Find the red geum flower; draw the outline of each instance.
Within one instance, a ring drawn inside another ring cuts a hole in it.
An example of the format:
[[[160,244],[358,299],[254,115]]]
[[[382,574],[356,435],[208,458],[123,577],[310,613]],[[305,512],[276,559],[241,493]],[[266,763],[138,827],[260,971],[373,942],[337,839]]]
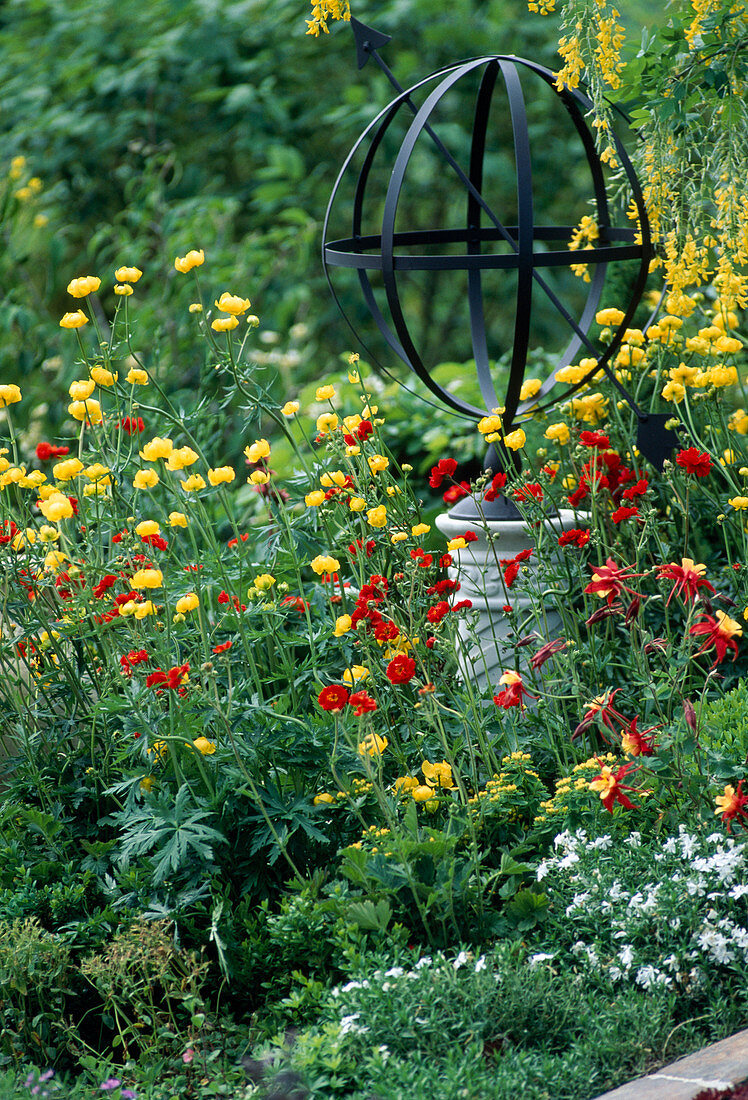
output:
[[[515,500],[522,501],[535,500],[539,502],[543,500],[543,490],[539,483],[530,482],[516,488],[513,494]]]
[[[229,594],[222,590],[219,594],[216,601],[220,604],[229,604],[230,600]]]
[[[386,675],[392,684],[401,684],[409,682],[415,674],[416,668],[415,660],[404,654],[398,654],[389,662],[386,668]]]
[[[590,534],[589,529],[579,529],[575,528],[562,533],[558,538],[558,544],[561,546],[573,545],[579,548],[584,547],[589,542]]]
[[[427,610],[427,620],[429,623],[436,624],[440,623],[445,616],[449,613],[450,608],[448,602],[441,600]]]
[[[418,547],[410,551],[411,559],[417,563],[417,565],[423,568],[427,568],[433,564],[433,557],[431,554],[427,554],[422,548]]]
[[[505,584],[507,588],[511,588],[519,572],[522,563],[530,559],[533,551],[531,547],[519,552],[514,558],[508,559],[500,559],[500,564],[504,569],[503,575]]]
[[[584,592],[598,595],[607,599],[608,607],[612,606],[614,600],[620,597],[622,591],[626,591],[636,596],[636,592],[625,585],[622,581],[642,575],[632,573],[629,567],[618,567],[612,558],[608,557],[605,564],[592,567],[592,581],[585,587]]]
[[[121,421],[121,425],[124,431],[129,434],[137,434],[142,433],[145,429],[145,424],[142,417],[126,417]]]
[[[449,593],[458,591],[461,586],[459,582],[448,578],[445,578],[426,589],[426,594],[442,596]]]
[[[61,457],[69,453],[69,447],[65,446],[58,446],[45,442],[40,442],[36,448],[36,455],[39,461],[47,461],[54,458]]]
[[[188,662],[179,666],[175,666],[166,671],[158,669],[151,674],[146,678],[146,687],[164,687],[171,690],[179,689],[183,683],[189,679],[189,672],[190,666]]]
[[[635,789],[620,782],[632,769],[636,770],[633,764],[622,765],[614,771],[610,766],[606,765],[598,758],[601,768],[601,774],[589,782],[590,789],[597,791],[605,809],[612,813],[614,803],[618,801],[625,809],[635,809],[634,805],[622,791]]]
[[[451,612],[457,612],[464,609],[471,609],[473,606],[472,600],[468,599],[463,599],[453,604],[450,608]]]
[[[115,574],[107,574],[92,588],[92,592],[95,598],[99,599],[103,597],[110,588],[115,584],[118,578]]]
[[[701,477],[707,476],[711,470],[712,462],[710,455],[705,452],[701,452],[695,447],[691,447],[679,452],[676,457],[676,462],[686,473]]]
[[[695,636],[703,636],[704,640],[696,654],[698,656],[714,646],[716,654],[713,666],[725,658],[728,648],[733,650],[733,661],[737,657],[738,647],[735,639],[743,634],[741,625],[721,611],[717,611],[716,616],[708,615],[690,628],[688,633]]]
[[[349,700],[350,694],[347,688],[343,685],[334,684],[325,687],[319,692],[318,699],[318,703],[323,710],[334,713],[338,713],[342,711]]]
[[[507,475],[503,472],[498,472],[493,476],[490,487],[485,493],[484,498],[486,502],[493,502],[505,487],[507,482]]]
[[[216,646],[211,649],[214,654],[219,654],[227,651],[231,648],[233,644],[232,640],[227,640],[227,641]]]
[[[640,479],[633,485],[623,491],[622,496],[625,500],[633,501],[635,498],[643,496],[646,492],[649,484],[646,478]]]
[[[227,548],[234,548],[238,545],[239,539],[243,542],[247,541],[249,537],[249,533],[244,533],[227,541]]]
[[[141,536],[141,541],[145,544],[149,545],[157,550],[164,551],[168,548],[168,543],[161,535],[148,535],[144,536]]]
[[[696,564],[693,559],[683,557],[680,566],[673,562],[657,567],[657,579],[669,579],[677,582],[670,594],[667,601],[666,607],[675,595],[680,595],[686,602],[697,598],[699,588],[703,587],[714,593],[715,589],[705,578],[706,568],[705,564]]]
[[[517,707],[524,708],[523,697],[526,696],[536,698],[525,688],[520,674],[512,670],[506,670],[500,678],[499,683],[505,685],[503,691],[493,697],[493,701],[496,706],[506,709]]]
[[[364,544],[362,539],[356,539],[355,543],[349,545],[348,550],[351,556],[355,558],[362,548],[365,552],[367,557],[370,557],[374,550],[376,545],[375,540],[369,540]]]
[[[582,431],[579,438],[580,444],[587,447],[597,449],[608,449],[611,445],[609,437],[604,433],[596,431]]]
[[[630,519],[634,516],[639,516],[639,510],[634,503],[629,506],[623,505],[619,508],[616,508],[615,512],[611,512],[610,517],[613,521],[613,523],[622,523],[626,519]]]
[[[654,733],[658,727],[652,727],[642,731],[637,730],[638,716],[635,716],[621,731],[621,747],[626,754],[634,757],[639,756],[651,756],[654,752]]]
[[[439,488],[445,478],[452,478],[457,468],[458,462],[451,458],[446,459],[440,459],[434,467],[430,470],[429,483],[430,487],[435,489]]]
[[[348,701],[350,706],[354,708],[354,716],[360,717],[369,712],[377,711],[377,703],[364,689],[351,694]]]
[[[748,804],[748,795],[744,795],[742,789],[744,780],[740,779],[736,789],[730,785],[725,786],[723,795],[717,796],[715,800],[716,809],[715,815],[721,816],[722,820],[727,826],[727,831],[731,832],[732,821],[738,818],[748,819],[748,815],[745,808]]]
[[[132,668],[149,660],[149,655],[145,649],[141,649],[137,651],[133,650],[120,658],[120,662],[122,669],[123,675],[131,676],[132,672]]]
[[[300,614],[304,614],[309,605],[310,604],[300,596],[287,595],[282,601],[280,605],[295,609]]]
[[[443,495],[443,501],[448,504],[452,504],[469,495],[470,491],[470,482],[463,480],[448,489]]]

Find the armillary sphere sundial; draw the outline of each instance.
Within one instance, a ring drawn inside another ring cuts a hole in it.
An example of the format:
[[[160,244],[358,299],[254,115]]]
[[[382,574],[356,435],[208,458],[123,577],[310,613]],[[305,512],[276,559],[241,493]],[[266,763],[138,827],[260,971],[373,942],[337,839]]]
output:
[[[660,468],[677,440],[665,427],[666,415],[649,413],[640,408],[618,379],[611,365],[642,296],[653,252],[648,218],[637,176],[617,135],[610,136],[635,207],[637,226],[616,227],[612,222],[602,164],[585,117],[592,105],[580,91],[556,88],[554,73],[537,63],[509,55],[482,56],[447,66],[404,91],[377,52],[390,38],[352,19],[359,69],[373,56],[399,93],[369,124],[353,146],[336,180],[326,213],[323,236],[323,263],[332,292],[352,330],[358,335],[334,288],[331,268],[355,269],[365,304],[388,348],[403,360],[441,402],[465,417],[479,418],[502,406],[504,436],[523,420],[567,400],[601,369],[638,419],[637,447],[651,462]],[[598,236],[594,246],[568,250],[575,225],[536,225],[533,194],[533,158],[521,73],[550,87],[566,113],[581,144],[589,173]],[[409,328],[399,284],[403,274],[417,272],[467,272],[467,312],[474,364],[484,409],[468,403],[439,384],[424,361]],[[441,158],[444,186],[460,185],[465,194],[464,225],[402,230],[395,224],[414,154],[425,141]],[[485,196],[490,154],[488,117],[498,84],[504,87],[513,137],[516,224],[505,225]],[[485,314],[485,276],[498,270],[515,279],[516,292],[509,376],[505,395],[496,394]],[[527,364],[533,304],[542,294],[555,309],[559,324],[569,330],[569,339],[553,370],[530,400],[519,398]],[[638,262],[622,318],[603,350],[588,335],[598,309],[609,264],[620,261]],[[469,77],[477,86],[469,133],[469,154],[463,168],[438,131],[437,110],[448,94]],[[413,118],[391,164],[388,184],[374,233],[363,233],[364,220],[371,217],[370,185],[395,121],[404,114]],[[575,317],[560,299],[549,278],[551,271],[574,264],[587,264],[592,272],[583,308]],[[342,185],[359,164],[350,214],[350,235],[334,241],[327,237]],[[581,353],[592,363],[580,381],[558,393],[557,374]],[[376,295],[371,276],[375,276],[385,295]]]

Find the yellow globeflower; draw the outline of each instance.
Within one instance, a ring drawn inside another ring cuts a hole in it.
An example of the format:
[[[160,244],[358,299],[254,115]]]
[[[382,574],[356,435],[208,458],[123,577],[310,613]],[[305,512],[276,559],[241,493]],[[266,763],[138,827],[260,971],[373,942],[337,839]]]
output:
[[[194,268],[203,264],[205,259],[204,250],[191,250],[183,257],[177,257],[174,262],[175,269],[181,273],[187,273]]]
[[[371,733],[366,736],[362,742],[358,743],[357,750],[360,755],[368,755],[372,757],[381,755],[388,744],[388,740],[386,737]]]
[[[389,464],[389,459],[386,457],[379,454],[373,454],[367,459],[371,472],[374,474],[381,472],[388,468]]]
[[[262,470],[254,470],[246,481],[254,485],[260,485],[267,484],[270,480],[270,475],[266,472]]]
[[[565,445],[570,440],[570,431],[567,425],[563,422],[558,422],[548,425],[544,433],[544,437],[561,445]]]
[[[625,314],[619,309],[613,308],[609,308],[596,312],[595,319],[598,325],[605,326],[620,325],[624,318]]]
[[[144,445],[142,450],[139,453],[141,458],[147,461],[153,462],[160,458],[168,459],[174,450],[174,445],[171,439],[158,437],[155,437]]]
[[[229,332],[238,326],[238,317],[231,315],[224,318],[216,318],[211,323],[211,327],[214,331],[221,332]]]
[[[193,744],[202,755],[211,755],[215,753],[216,749],[216,744],[208,739],[204,736],[199,736],[198,738],[194,739]]]
[[[418,537],[425,534],[429,533],[431,529],[430,525],[423,523],[419,523],[411,528],[411,533],[414,537]]]
[[[396,532],[390,536],[391,543],[396,544],[403,541],[407,540],[409,536],[408,536],[407,532],[402,531],[400,532]]]
[[[51,523],[57,523],[60,519],[71,518],[74,514],[73,506],[67,496],[59,493],[39,502],[38,506],[44,517]]]
[[[168,469],[174,471],[180,470],[193,464],[198,460],[198,454],[188,446],[182,446],[184,447],[172,449],[168,456],[167,465]]]
[[[159,523],[154,520],[144,520],[136,525],[135,531],[141,538],[151,536],[158,535],[161,529]]]
[[[321,434],[327,434],[333,431],[337,428],[339,422],[338,417],[335,413],[323,413],[317,418],[316,425],[317,431]]]
[[[317,507],[324,503],[325,499],[325,493],[321,490],[317,489],[305,495],[305,504],[309,507]]]
[[[68,329],[74,329],[79,328],[88,323],[88,317],[80,310],[72,312],[66,312],[59,322],[59,326]]]
[[[287,401],[281,409],[282,415],[289,418],[294,416],[299,410],[301,404],[297,401]]]
[[[411,789],[412,798],[417,802],[425,802],[433,798],[434,792],[430,786],[424,785],[419,785]]]
[[[190,592],[179,598],[176,603],[175,609],[178,614],[184,614],[195,609],[199,606],[199,600],[198,595],[194,592]]]
[[[351,496],[348,501],[349,509],[354,512],[361,512],[366,510],[367,504],[366,499],[356,496]]]
[[[336,637],[340,637],[352,629],[352,620],[350,615],[345,614],[338,617],[335,624],[334,635]]]
[[[235,470],[230,466],[224,466],[222,467],[208,469],[207,474],[209,482],[213,487],[223,483],[231,483],[235,478]]]
[[[67,292],[72,296],[76,298],[81,298],[98,291],[102,282],[98,277],[92,276],[85,276],[73,279],[67,286]]]
[[[269,592],[276,583],[276,578],[272,575],[268,573],[258,575],[254,578],[253,585],[259,592]]]
[[[316,574],[321,575],[328,573],[334,573],[340,569],[340,564],[339,560],[330,555],[319,555],[310,562],[311,567]]]
[[[246,447],[243,452],[245,456],[250,463],[256,463],[265,458],[269,457],[271,450],[270,444],[267,439],[262,438],[254,441],[254,443]]]
[[[491,415],[482,418],[478,424],[478,429],[480,433],[484,435],[495,432],[500,431],[502,427],[502,421],[500,415]]]
[[[367,521],[371,527],[380,528],[386,526],[387,520],[387,508],[383,504],[367,510]]]
[[[318,401],[332,400],[335,396],[335,389],[333,385],[327,384],[316,389],[315,398]]]
[[[101,366],[93,366],[90,371],[91,378],[98,385],[107,387],[112,386],[118,377],[118,372],[113,373]]]
[[[507,447],[514,451],[521,449],[526,444],[526,435],[523,429],[519,428],[510,433],[504,438],[504,442]]]
[[[362,665],[354,664],[343,672],[342,679],[348,684],[353,685],[368,678],[370,674],[369,668]]]
[[[215,304],[217,308],[223,312],[236,316],[245,312],[250,308],[251,304],[250,300],[224,292]]]
[[[184,513],[176,511],[169,512],[169,525],[173,527],[181,527],[186,528],[188,525],[188,521],[187,517]]]
[[[52,471],[54,477],[59,481],[65,481],[70,480],[79,474],[84,468],[84,463],[76,457],[71,457],[55,464]]]
[[[135,283],[142,277],[142,271],[136,267],[121,266],[115,272],[115,278],[118,283]]]
[[[135,476],[132,480],[133,489],[153,489],[161,480],[155,470],[138,470]]]
[[[61,551],[57,550],[53,550],[48,552],[44,559],[44,568],[46,572],[57,573],[68,559],[66,555]]]
[[[68,407],[68,412],[71,417],[81,422],[86,420],[93,424],[97,424],[103,422],[103,415],[100,404],[97,400],[90,398],[84,401],[73,401]]]
[[[728,500],[728,504],[737,510],[744,510],[748,509],[748,497],[742,496],[737,496]]]
[[[334,803],[335,801],[334,797],[327,792],[322,792],[314,796],[313,805],[328,804]]]
[[[115,284],[113,288],[115,295],[123,297],[129,296],[133,294],[133,288],[128,284]]]
[[[92,379],[86,379],[84,380],[75,380],[70,384],[68,392],[72,400],[77,401],[85,401],[93,392],[95,388],[95,381]]]
[[[186,479],[180,481],[182,489],[186,492],[200,491],[206,487],[206,483],[203,477],[199,474],[194,474]]]
[[[541,380],[537,379],[528,379],[523,382],[520,392],[520,400],[525,401],[530,399],[536,395],[542,386]]]
[[[4,384],[0,386],[0,407],[6,407],[11,404],[21,401],[21,392],[19,387],[14,384]]]
[[[158,588],[162,586],[163,582],[163,574],[158,568],[146,568],[137,571],[132,578],[130,584],[133,589],[146,588]]]
[[[150,615],[155,615],[157,612],[157,608],[150,599],[139,603],[135,603],[133,609],[133,613],[136,619],[140,620]]]

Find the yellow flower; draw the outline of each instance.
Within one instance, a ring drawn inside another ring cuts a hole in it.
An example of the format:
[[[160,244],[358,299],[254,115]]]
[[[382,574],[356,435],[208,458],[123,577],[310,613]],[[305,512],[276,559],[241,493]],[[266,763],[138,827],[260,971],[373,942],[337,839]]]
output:
[[[126,381],[132,385],[147,385],[149,381],[148,373],[145,370],[136,368],[131,368],[126,377]]]
[[[448,540],[447,549],[450,552],[465,548],[467,544],[466,540],[461,536]]]
[[[742,496],[737,496],[728,500],[728,504],[737,510],[743,510],[748,509],[748,497]]]
[[[388,745],[388,738],[371,733],[366,736],[362,742],[358,743],[357,750],[360,755],[368,755],[372,757],[381,755]]]
[[[50,543],[58,541],[60,537],[59,531],[55,528],[46,525],[42,525],[39,530],[39,538],[42,543]]]
[[[392,544],[396,544],[403,541],[406,541],[409,536],[408,536],[407,532],[396,532],[390,536],[390,540]]]
[[[180,481],[182,489],[186,492],[200,491],[206,487],[206,483],[203,477],[199,474],[193,474],[186,479]]]
[[[484,435],[500,431],[502,427],[502,421],[500,415],[491,415],[482,418],[478,424],[478,429],[480,433]]]
[[[181,273],[187,273],[197,266],[201,266],[204,262],[205,258],[203,250],[191,250],[183,257],[177,257],[174,262],[175,269]]]
[[[80,310],[72,312],[66,312],[59,322],[59,326],[68,329],[74,329],[79,328],[88,323],[88,317]]]
[[[389,467],[389,459],[386,457],[379,454],[373,454],[366,459],[373,475],[383,471]]]
[[[366,499],[356,496],[351,496],[348,501],[349,508],[351,511],[360,513],[366,510],[367,504]]]
[[[730,416],[728,423],[728,427],[739,434],[743,435],[748,434],[748,414],[744,409],[740,408],[734,411]]]
[[[169,514],[169,525],[173,527],[181,527],[186,528],[188,525],[188,521],[187,517],[184,513],[176,511],[171,511]]]
[[[329,555],[319,555],[311,561],[311,568],[316,574],[320,575],[337,572],[340,568],[340,562],[335,558]]]
[[[340,470],[331,471],[323,473],[320,478],[320,482],[323,487],[328,488],[335,486],[342,488],[346,486],[346,474]]]
[[[98,291],[102,282],[98,277],[92,276],[85,276],[73,279],[67,286],[67,292],[72,296],[76,298],[81,298]]]
[[[91,379],[76,380],[71,383],[68,391],[71,398],[75,401],[85,401],[93,392],[95,388],[95,382]]]
[[[526,435],[523,429],[519,428],[508,434],[504,439],[504,444],[509,448],[514,451],[521,449],[526,444]]]
[[[38,506],[44,517],[51,523],[57,523],[60,519],[67,518],[71,518],[74,514],[73,507],[67,496],[60,493],[56,493],[45,500],[40,501]]]
[[[4,384],[0,386],[0,408],[5,407],[13,403],[18,403],[21,399],[21,392],[19,387],[15,384]]]
[[[362,665],[354,664],[343,672],[342,679],[348,684],[353,685],[368,678],[370,674],[369,668]]]
[[[142,271],[136,267],[120,266],[115,272],[115,279],[120,283],[135,283],[142,277]]]
[[[313,805],[330,804],[335,802],[335,798],[327,792],[321,792],[314,797],[313,801]]]
[[[420,523],[412,527],[411,534],[415,537],[429,533],[431,529],[430,525],[424,523]]]
[[[570,440],[570,431],[567,425],[562,422],[558,422],[548,425],[544,433],[544,437],[561,445],[565,445]]]
[[[680,383],[671,379],[667,382],[662,391],[662,396],[664,400],[679,403],[685,399],[686,390],[684,386]]]
[[[619,325],[623,320],[625,315],[620,309],[610,308],[596,312],[595,319],[598,325],[605,326]]]
[[[84,475],[91,481],[104,481],[108,484],[112,481],[108,476],[111,472],[110,468],[97,461],[83,470]]]
[[[235,316],[240,315],[248,310],[251,304],[250,300],[241,298],[224,291],[219,300],[215,302],[216,307],[223,312],[228,313]]]
[[[84,469],[84,464],[76,457],[71,457],[55,464],[52,471],[55,478],[60,481],[67,481],[73,478]]]
[[[340,637],[352,629],[352,620],[350,615],[345,614],[338,617],[335,624],[334,635],[336,637]]]
[[[335,430],[338,425],[338,416],[334,413],[323,413],[317,418],[316,425],[317,431],[321,434],[327,434]]]
[[[525,401],[530,399],[536,395],[542,386],[541,380],[537,379],[527,379],[522,385],[519,396],[521,401]]]
[[[432,787],[438,787],[444,789],[453,789],[455,785],[453,780],[451,766],[448,762],[444,761],[432,764],[428,761],[424,761],[422,765],[422,770],[428,784]]]
[[[316,507],[322,504],[325,500],[325,493],[321,490],[314,490],[304,497],[305,503],[308,507]]]
[[[198,303],[191,303],[188,308],[188,312],[192,314],[199,313],[203,311],[202,303],[196,302]]]
[[[193,744],[202,755],[211,755],[215,753],[216,749],[216,744],[208,739],[204,736],[200,736],[193,740]]]
[[[168,469],[174,471],[180,470],[191,465],[198,460],[198,454],[187,445],[180,448],[172,448],[168,456],[167,465]]]
[[[55,573],[59,572],[65,562],[69,560],[65,554],[58,550],[53,550],[48,552],[44,559],[44,567],[45,571]]]
[[[257,463],[261,460],[270,456],[271,450],[270,444],[267,439],[264,438],[255,440],[253,444],[246,447],[243,452],[247,459],[251,463]]]
[[[133,612],[135,618],[140,620],[150,615],[156,615],[157,609],[151,600],[146,600],[141,603],[137,603],[134,605]]]
[[[158,568],[146,568],[136,571],[130,582],[133,589],[144,588],[157,588],[162,586],[163,582],[163,574]]]
[[[387,521],[387,508],[383,505],[378,506],[367,510],[367,521],[369,525],[376,528],[380,528],[385,526]]]
[[[112,386],[118,377],[117,372],[113,373],[106,369],[100,366],[93,366],[90,371],[91,377],[97,385],[107,387]]]
[[[289,418],[294,416],[298,411],[300,407],[300,403],[297,401],[287,401],[281,409],[282,415]]]
[[[335,390],[334,386],[329,384],[317,388],[315,394],[315,399],[319,402],[333,399],[335,395]]]
[[[154,778],[151,776],[145,776],[141,778],[139,786],[146,793],[150,792],[154,784]]]
[[[133,290],[132,286],[125,284],[115,284],[113,288],[115,295],[125,297],[129,296],[133,294]]]
[[[184,614],[195,609],[199,606],[199,600],[198,595],[194,592],[189,592],[177,600],[175,607],[176,612],[179,614]]]
[[[84,401],[74,401],[68,407],[68,412],[70,416],[79,421],[87,420],[94,425],[103,422],[103,415],[100,404],[97,400],[90,398]]]
[[[135,531],[141,538],[151,536],[158,535],[160,532],[160,524],[154,520],[143,520],[135,526]]]
[[[233,468],[229,466],[208,469],[207,474],[209,482],[213,487],[223,483],[231,483],[235,478],[235,472]]]
[[[739,352],[743,346],[739,339],[722,335],[715,342],[715,348],[722,354],[731,354]]]
[[[413,790],[419,786],[419,781],[416,777],[406,776],[395,778],[393,786],[394,792],[397,794],[407,793]]]
[[[211,323],[211,327],[214,331],[221,332],[227,332],[232,330],[238,326],[238,317],[231,315],[224,318],[216,318]]]
[[[142,450],[139,453],[141,458],[147,461],[152,462],[160,458],[168,459],[174,450],[174,444],[170,438],[155,437],[144,445]]]
[[[257,470],[252,472],[247,480],[249,484],[258,485],[267,484],[270,480],[270,475],[266,472],[262,470]]]
[[[261,592],[269,592],[276,583],[276,578],[272,575],[268,573],[264,573],[256,576],[254,579],[253,584],[256,589]]]
[[[434,792],[430,786],[426,785],[418,785],[410,790],[413,798],[416,802],[425,802],[433,798]]]

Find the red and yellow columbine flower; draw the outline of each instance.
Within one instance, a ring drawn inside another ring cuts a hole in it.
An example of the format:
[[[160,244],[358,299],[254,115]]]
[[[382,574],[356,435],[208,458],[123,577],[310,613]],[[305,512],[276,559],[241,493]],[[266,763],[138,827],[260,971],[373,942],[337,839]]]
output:
[[[731,785],[726,785],[723,794],[716,797],[715,802],[716,807],[715,815],[721,816],[723,821],[727,826],[727,831],[730,832],[732,821],[739,818],[748,821],[748,813],[745,808],[748,804],[748,795],[744,795],[742,790],[743,780],[738,781],[737,790]]]
[[[715,591],[712,585],[705,578],[706,568],[705,564],[696,564],[693,559],[683,557],[680,566],[675,563],[658,566],[656,574],[659,579],[669,579],[677,582],[666,602],[669,604],[674,595],[681,595],[685,601],[693,600],[697,597],[700,586],[706,588],[711,592]]]
[[[521,675],[513,670],[505,670],[500,678],[499,683],[504,686],[504,690],[493,697],[495,705],[505,709],[516,707],[524,708],[523,697],[527,695],[533,697],[524,686]]]
[[[614,771],[611,767],[601,763],[601,771],[599,776],[589,782],[590,789],[597,791],[605,809],[612,813],[614,803],[619,802],[624,808],[635,809],[634,805],[622,791],[636,789],[620,782],[635,766],[631,764],[622,765]]]
[[[622,581],[630,579],[639,575],[632,572],[629,567],[618,567],[613,559],[609,557],[604,565],[593,566],[592,581],[585,587],[584,592],[598,595],[607,599],[608,606],[612,606],[614,600],[620,597],[622,590],[637,595],[634,591],[625,585]]]
[[[697,652],[696,657],[714,646],[716,651],[715,664],[724,659],[728,648],[733,650],[733,660],[737,657],[738,647],[735,639],[743,634],[742,626],[721,610],[716,612],[715,616],[708,615],[689,629],[689,634],[696,636],[703,636],[704,640]]]

